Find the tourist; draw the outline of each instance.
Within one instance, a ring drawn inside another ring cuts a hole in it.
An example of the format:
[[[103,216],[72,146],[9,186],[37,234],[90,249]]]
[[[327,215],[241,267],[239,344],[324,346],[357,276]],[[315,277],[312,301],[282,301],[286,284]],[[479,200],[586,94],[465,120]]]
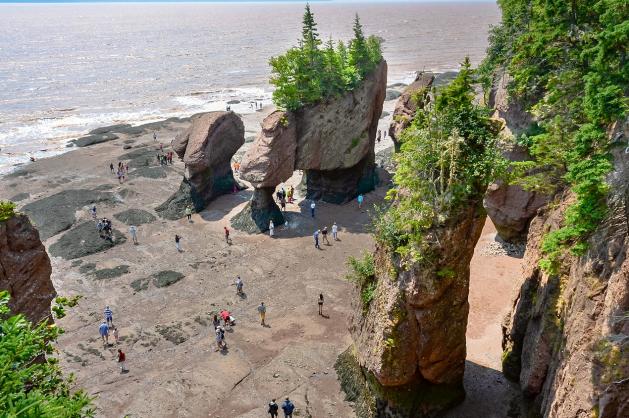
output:
[[[160,152],[163,152],[163,145],[161,142],[159,146],[160,148]]]
[[[95,220],[97,216],[97,210],[95,205],[93,205],[90,210],[92,218]]]
[[[269,231],[270,237],[273,237],[274,235],[274,225],[273,220],[270,220],[269,225]]]
[[[268,414],[269,412],[271,418],[276,418],[278,417],[278,413],[279,407],[276,402],[276,399],[272,399],[268,406]]]
[[[214,329],[216,330],[217,327],[220,326],[220,321],[218,317],[219,316],[215,314],[213,317],[213,321]]]
[[[286,210],[286,200],[283,196],[280,200],[281,211],[282,210],[284,213]]]
[[[332,228],[332,234],[334,241],[338,241],[338,226],[336,222],[334,222]]]
[[[109,328],[106,321],[103,321],[99,327],[99,333],[101,337],[104,344],[104,345],[108,345],[108,340]]]
[[[386,139],[387,137],[387,135],[388,133],[386,129],[384,130],[383,131],[383,139]]]
[[[319,315],[323,316],[323,310],[324,298],[323,294],[320,294],[319,297],[318,301]]]
[[[310,207],[311,211],[311,215],[314,219],[315,215],[315,208],[316,206],[314,200],[311,203]]]
[[[124,168],[127,175],[129,172],[129,167],[128,163],[125,163]]]
[[[120,349],[118,349],[118,362],[121,369],[121,373],[128,371],[128,370],[125,365],[126,357],[125,353]]]
[[[113,334],[116,346],[119,342],[119,335],[118,328],[114,326],[113,329]]]
[[[122,184],[124,180],[124,176],[121,170],[119,169],[117,173],[118,181],[119,179],[119,184]]]
[[[377,134],[376,139],[378,143],[381,141],[381,130],[378,130]]]
[[[319,242],[319,237],[320,231],[318,230],[316,230],[313,235],[314,240],[315,244],[315,248],[320,249]]]
[[[364,198],[363,194],[359,194],[357,198],[358,206],[359,209],[361,209],[363,202]]]
[[[192,209],[190,205],[188,205],[185,209],[185,214],[189,223],[191,223]]]
[[[231,243],[230,238],[230,233],[229,229],[225,226],[224,229],[224,234],[227,245]]]
[[[264,304],[264,302],[260,302],[262,303],[257,307],[257,312],[258,310],[261,322],[262,327],[263,326],[265,325],[265,321],[266,307]]]
[[[176,234],[175,237],[176,248],[178,252],[182,252],[181,246],[180,242],[181,238],[180,236]]]
[[[134,245],[138,245],[137,236],[137,228],[135,225],[131,225],[129,228],[129,233],[131,234],[133,242]]]
[[[295,409],[294,404],[290,401],[288,397],[286,397],[286,398],[282,405],[282,409],[286,418],[292,418],[294,409]]]
[[[288,202],[292,204],[293,203],[294,195],[294,188],[291,184],[289,191],[288,192]]]
[[[113,325],[113,313],[109,306],[106,306],[105,310],[104,308],[104,316],[106,321],[109,326],[110,323],[112,327]]]
[[[227,346],[225,342],[225,331],[223,327],[219,325],[215,330],[215,338],[217,345],[217,349],[214,351],[219,351],[227,348]]]
[[[327,236],[328,232],[327,226],[324,226],[321,232],[322,238],[322,242],[324,242],[329,246],[330,244]]]
[[[110,163],[110,170],[112,174],[116,173],[114,172],[114,168],[113,163]]]
[[[236,289],[237,295],[242,296],[243,294],[243,288],[244,284],[240,276],[237,276],[236,283]]]
[[[153,132],[153,138],[155,142],[157,140],[157,136],[156,132]]]

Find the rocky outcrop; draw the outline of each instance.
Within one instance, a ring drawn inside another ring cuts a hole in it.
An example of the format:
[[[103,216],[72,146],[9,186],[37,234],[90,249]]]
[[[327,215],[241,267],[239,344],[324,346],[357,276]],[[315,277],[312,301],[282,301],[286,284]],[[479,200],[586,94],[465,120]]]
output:
[[[26,215],[22,214],[17,214],[11,218],[0,223],[0,290],[8,290],[11,297],[9,306],[12,312],[24,314],[31,322],[36,323],[46,320],[51,320],[51,301],[56,295],[51,279],[51,265],[50,260],[40,239],[39,234]]]
[[[539,263],[543,256],[540,248],[543,237],[548,231],[558,228],[566,208],[574,199],[567,192],[553,205],[542,210],[531,222],[525,258],[524,281],[514,301],[513,310],[503,323],[503,372],[509,377],[519,382],[522,389],[532,400],[533,408],[543,416],[566,418],[584,416],[617,418],[629,416],[629,158],[622,146],[613,151],[615,170],[609,175],[610,193],[608,198],[609,216],[591,237],[586,255],[578,257],[569,254],[562,260],[559,274],[549,275],[540,269]],[[629,138],[629,125],[624,124],[624,137]]]
[[[373,190],[376,184],[374,147],[378,121],[381,114],[386,91],[387,64],[383,60],[360,86],[338,98],[332,99],[292,112],[275,111],[262,122],[262,131],[244,156],[241,166],[241,177],[250,182],[257,188],[274,188],[290,177],[295,170],[304,170],[307,181],[306,199],[320,199],[333,203],[342,203],[353,199],[356,195]],[[263,212],[256,212],[250,205],[246,210],[259,219],[264,214],[276,213],[276,207],[271,198],[270,207],[260,208]],[[268,226],[268,218],[263,224]]]
[[[438,412],[464,399],[463,380],[466,352],[465,337],[469,307],[468,300],[470,263],[476,243],[481,233],[485,218],[478,202],[462,209],[444,224],[433,228],[426,233],[427,245],[421,252],[431,261],[402,265],[397,256],[390,253],[387,248],[377,247],[375,255],[376,286],[373,299],[367,307],[354,316],[350,330],[353,338],[356,358],[366,377],[366,385],[375,400],[372,414],[379,417],[398,417],[411,418],[437,416]]]
[[[244,125],[241,119],[233,112],[210,112],[193,116],[191,120],[191,126],[172,142],[173,149],[185,164],[184,180],[180,189],[163,204],[155,209],[159,214],[169,219],[175,219],[183,216],[186,205],[192,205],[196,211],[201,211],[217,196],[228,193],[241,188],[234,178],[231,167],[231,158],[244,143]]]
[[[528,191],[517,185],[506,184],[502,181],[498,181],[488,186],[484,201],[484,206],[496,229],[499,236],[504,240],[510,242],[525,241],[529,224],[531,220],[536,214],[538,210],[549,202],[551,196],[538,192]],[[530,156],[524,148],[516,144],[510,144],[503,149],[503,155],[510,161],[525,161],[530,160]]]
[[[540,192],[528,191],[517,185],[510,185],[499,181],[491,184],[488,188],[484,203],[485,208],[490,218],[496,227],[498,235],[504,240],[510,242],[516,242],[525,240],[529,223],[539,209],[549,202],[550,196]],[[534,122],[532,115],[525,111],[522,105],[516,101],[509,98],[507,88],[510,78],[505,72],[498,75],[489,96],[489,106],[494,109],[493,117],[503,122],[503,135],[514,139],[528,130]],[[530,160],[531,158],[526,149],[512,141],[511,143],[503,144],[503,156],[508,160],[513,162]]]
[[[423,92],[428,92],[432,86],[434,79],[434,74],[427,72],[423,72],[418,74],[414,82],[406,87],[396,104],[389,129],[389,134],[394,144],[397,151],[399,151],[400,143],[400,136],[403,130],[407,128],[411,123],[415,116],[418,108],[425,106],[424,100],[428,100],[428,96],[420,94]]]

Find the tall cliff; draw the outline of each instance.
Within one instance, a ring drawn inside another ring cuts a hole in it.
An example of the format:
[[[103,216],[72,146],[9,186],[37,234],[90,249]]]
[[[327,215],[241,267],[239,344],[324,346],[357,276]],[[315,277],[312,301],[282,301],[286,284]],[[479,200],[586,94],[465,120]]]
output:
[[[7,220],[0,222],[0,290],[8,290],[10,294],[10,308],[15,313],[22,313],[33,323],[51,319],[51,301],[56,295],[51,279],[51,265],[50,260],[40,239],[39,234],[26,215],[22,214],[17,214]]]
[[[610,136],[620,139],[612,149],[614,168],[606,180],[610,187],[607,201],[608,215],[588,241],[589,248],[584,256],[565,255],[558,274],[550,275],[539,268],[542,238],[547,232],[557,229],[561,224],[566,207],[574,201],[573,194],[566,192],[534,218],[530,226],[525,260],[524,281],[514,301],[513,310],[503,324],[504,374],[519,382],[523,391],[532,401],[532,409],[541,413],[545,417],[578,417],[617,418],[629,416],[629,158],[626,141],[629,136],[629,124],[625,123],[623,127],[618,124]]]

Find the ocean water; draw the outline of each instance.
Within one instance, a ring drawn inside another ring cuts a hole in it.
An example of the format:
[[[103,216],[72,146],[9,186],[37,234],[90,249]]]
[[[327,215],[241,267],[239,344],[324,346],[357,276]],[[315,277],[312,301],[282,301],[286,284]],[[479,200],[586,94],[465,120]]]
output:
[[[232,109],[241,113],[252,112],[249,101],[260,100],[270,104],[272,90],[268,83],[269,70],[268,59],[294,45],[301,33],[301,17],[304,5],[299,3],[153,3],[105,4],[0,4],[0,173],[34,156],[40,158],[67,151],[66,143],[97,127],[119,123],[137,124],[204,111],[224,109],[227,101],[240,100]],[[500,10],[492,3],[400,3],[384,2],[332,2],[311,4],[322,38],[350,39],[353,13],[359,13],[366,33],[384,38],[383,53],[389,64],[389,83],[408,82],[417,70],[445,71],[455,69],[466,54],[476,64],[484,57],[489,27],[500,20]]]

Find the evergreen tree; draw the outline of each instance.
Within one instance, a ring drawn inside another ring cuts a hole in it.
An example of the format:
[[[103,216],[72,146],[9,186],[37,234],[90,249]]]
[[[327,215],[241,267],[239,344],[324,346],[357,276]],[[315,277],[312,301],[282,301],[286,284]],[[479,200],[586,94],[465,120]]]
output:
[[[350,41],[349,64],[355,67],[361,79],[372,69],[369,52],[358,13],[355,16],[353,28],[354,38]]]

